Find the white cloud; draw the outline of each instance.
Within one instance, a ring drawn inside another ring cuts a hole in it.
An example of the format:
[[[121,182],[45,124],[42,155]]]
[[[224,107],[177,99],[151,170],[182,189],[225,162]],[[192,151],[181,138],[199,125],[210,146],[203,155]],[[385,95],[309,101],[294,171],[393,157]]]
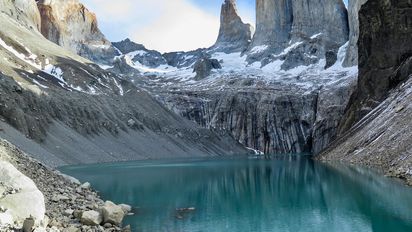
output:
[[[211,46],[216,40],[219,28],[219,18],[213,15],[206,13],[185,0],[175,0],[173,1],[162,1],[162,11],[159,17],[152,22],[133,32],[132,38],[137,41],[141,42],[146,45],[160,51],[181,50],[189,50],[198,48]]]
[[[219,28],[219,19],[218,15],[214,15],[207,12],[194,5],[188,0],[121,0],[116,1],[108,0],[84,0],[86,6],[97,13],[98,19],[101,25],[107,23],[120,27],[127,28],[128,37],[139,43],[143,44],[149,48],[158,50],[163,52],[167,51],[188,50],[211,46],[215,41],[217,37]],[[116,31],[116,28],[112,28],[111,31]],[[106,35],[108,29],[106,27]]]

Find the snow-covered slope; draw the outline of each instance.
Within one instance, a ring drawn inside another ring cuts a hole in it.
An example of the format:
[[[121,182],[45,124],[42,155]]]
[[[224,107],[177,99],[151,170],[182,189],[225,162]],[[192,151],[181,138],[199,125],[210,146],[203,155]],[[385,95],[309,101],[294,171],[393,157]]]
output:
[[[285,70],[284,66],[288,63],[286,57],[297,50],[302,43],[294,43],[276,55],[276,59],[268,63],[261,61],[249,62],[247,56],[239,52],[229,53],[217,52],[212,49],[206,49],[187,52],[179,52],[162,54],[167,63],[153,67],[145,66],[135,58],[139,55],[145,55],[150,53],[143,48],[136,46],[137,50],[129,49],[126,54],[113,58],[115,62],[114,68],[107,69],[130,79],[136,85],[145,89],[172,110],[178,114],[190,119],[207,128],[216,128],[230,131],[233,136],[246,146],[263,151],[267,153],[317,152],[324,148],[334,137],[339,120],[342,115],[355,84],[358,70],[356,66],[348,68],[342,66],[348,44],[343,45],[338,51],[336,61],[325,68],[328,61],[324,59],[309,65],[302,65]],[[209,76],[199,79],[194,71],[194,63],[200,59],[207,59],[214,60],[220,63],[221,68],[211,70]],[[321,35],[313,35],[312,39],[317,39]]]

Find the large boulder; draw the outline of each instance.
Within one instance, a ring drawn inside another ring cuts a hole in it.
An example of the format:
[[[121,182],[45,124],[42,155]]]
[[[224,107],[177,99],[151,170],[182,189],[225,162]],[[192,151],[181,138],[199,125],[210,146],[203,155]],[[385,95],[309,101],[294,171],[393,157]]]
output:
[[[102,213],[92,210],[87,211],[83,212],[80,220],[82,224],[91,226],[100,225],[103,221],[103,217]]]
[[[108,223],[116,225],[120,225],[125,215],[125,213],[121,206],[119,206],[110,201],[106,201],[104,205],[104,206],[101,207],[101,209],[103,216],[103,221],[104,223]]]
[[[17,222],[20,226],[27,218],[31,217],[38,223],[45,218],[45,203],[43,194],[38,189],[32,180],[17,170],[14,166],[9,163],[4,161],[0,161],[0,208],[2,209],[0,212],[0,219],[1,223],[8,223],[12,218],[12,222]]]

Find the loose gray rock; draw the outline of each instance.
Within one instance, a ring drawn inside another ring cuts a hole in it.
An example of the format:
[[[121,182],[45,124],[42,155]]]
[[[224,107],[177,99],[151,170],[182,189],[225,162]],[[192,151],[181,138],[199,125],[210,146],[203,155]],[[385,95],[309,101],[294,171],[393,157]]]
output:
[[[23,232],[32,232],[35,224],[35,220],[32,218],[28,218],[24,221],[23,226]]]
[[[122,207],[119,206],[110,201],[106,201],[103,207],[101,207],[101,209],[103,216],[103,221],[104,223],[108,223],[116,225],[120,225],[125,215],[124,211],[123,211]]]
[[[80,222],[84,225],[94,226],[99,225],[103,222],[103,216],[100,212],[92,210],[87,211],[83,212]]]

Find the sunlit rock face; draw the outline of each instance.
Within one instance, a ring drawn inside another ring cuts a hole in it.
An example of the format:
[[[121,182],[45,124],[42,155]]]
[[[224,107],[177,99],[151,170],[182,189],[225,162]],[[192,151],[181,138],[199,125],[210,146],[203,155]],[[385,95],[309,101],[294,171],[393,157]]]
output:
[[[211,49],[215,51],[221,51],[229,53],[232,52],[241,52],[245,50],[248,46],[251,40],[252,36],[252,25],[243,23],[243,22],[238,13],[235,0],[225,0],[222,6],[221,10],[220,29],[219,33],[218,38],[215,44]]]
[[[360,7],[368,0],[350,0],[349,3],[348,9],[350,33],[349,38],[349,45],[346,57],[345,56],[344,66],[348,66],[346,67],[358,65],[358,48],[357,43],[359,36],[359,16],[358,18]]]
[[[110,43],[101,32],[98,27],[97,19],[95,14],[91,12],[82,4],[77,0],[40,0],[38,3],[38,7],[41,17],[41,31],[44,36],[51,41],[76,53],[92,60],[98,63],[104,62],[106,57],[111,57],[117,54],[117,53]]]
[[[6,14],[10,17],[16,20],[21,24],[26,27],[32,30],[36,31],[40,30],[41,21],[39,12],[37,8],[35,0],[0,0],[0,6],[1,12]]]

